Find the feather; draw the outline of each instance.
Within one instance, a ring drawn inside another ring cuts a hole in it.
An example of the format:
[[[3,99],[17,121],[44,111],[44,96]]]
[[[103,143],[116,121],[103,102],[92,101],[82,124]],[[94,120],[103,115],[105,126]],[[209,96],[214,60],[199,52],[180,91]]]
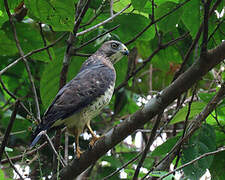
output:
[[[31,144],[29,148],[30,148],[30,149],[34,147],[37,142],[38,142],[42,135],[46,133],[46,130],[42,130],[42,131],[38,133],[38,134],[34,139]]]

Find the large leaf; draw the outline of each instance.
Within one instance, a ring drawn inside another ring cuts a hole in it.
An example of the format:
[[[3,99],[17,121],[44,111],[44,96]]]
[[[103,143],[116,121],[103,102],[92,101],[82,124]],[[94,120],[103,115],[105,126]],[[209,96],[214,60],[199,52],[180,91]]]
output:
[[[10,9],[15,9],[21,2],[21,0],[11,0],[13,1],[8,1],[9,10]],[[0,1],[0,10],[5,11],[4,1]]]
[[[131,0],[132,4],[132,5],[135,9],[139,10],[143,8],[144,8],[144,7],[148,0],[140,0],[142,1],[138,0]]]
[[[177,137],[173,137],[169,139],[165,142],[159,146],[157,147],[156,148],[152,153],[152,155],[153,157],[162,156],[166,155],[173,147],[177,142],[180,137],[181,136],[175,136]]]
[[[183,152],[183,154],[181,160],[182,164],[183,164],[187,163],[196,158],[208,152],[214,151],[216,149],[215,134],[214,130],[211,126],[207,125],[204,125],[195,133],[184,147]],[[190,165],[185,167],[184,170],[185,176],[193,180],[199,180],[199,179],[211,165],[213,160],[213,156],[209,156],[201,159]]]
[[[60,1],[54,0],[25,0],[25,3],[28,9],[29,9],[28,14],[29,16],[38,21],[40,21],[47,24],[52,26],[55,31],[72,31],[73,29],[74,23],[75,5],[73,0]]]
[[[113,4],[113,9],[115,12],[119,12],[120,11],[124,8],[129,4],[131,3],[131,0],[124,0],[122,1],[118,1]],[[123,12],[125,13],[130,13],[133,9],[132,5],[131,7],[130,7]]]
[[[125,42],[129,40],[134,38],[135,35],[143,30],[149,23],[148,19],[145,17],[141,15],[135,14],[121,14],[123,15],[119,16],[113,20],[114,21],[110,23],[105,25],[106,28],[110,28],[120,24],[120,27],[114,31],[115,34],[116,32],[122,42]],[[139,37],[139,40],[149,41],[150,39],[154,38],[155,35],[154,28],[151,28],[149,29]],[[136,24],[135,26],[133,25]]]
[[[38,49],[45,46],[42,39],[40,33],[35,26],[35,24],[31,23],[16,23],[15,25],[17,33],[18,38],[20,42],[20,44],[24,53],[27,53],[33,50]],[[43,51],[33,54],[31,57],[38,60],[45,61],[49,61],[49,57],[46,51]],[[6,24],[5,22],[2,28],[5,32],[9,39],[13,40],[14,42],[14,38],[11,26],[8,21]],[[52,57],[54,58],[54,53],[51,47],[49,50]],[[15,48],[15,45],[13,42],[14,46],[10,48]]]
[[[189,119],[191,119],[199,113],[201,112],[205,105],[205,103],[199,102],[193,102],[191,106],[190,114],[189,115]],[[188,111],[188,105],[187,105],[181,109],[175,116],[170,123],[171,124],[173,124],[184,121],[186,117],[186,115]]]
[[[2,25],[3,24],[7,21],[8,21],[8,18],[7,13],[4,13],[0,11],[0,28]]]
[[[214,154],[214,158],[209,170],[211,175],[211,178],[214,180],[224,180],[225,164],[225,153],[224,151],[219,153],[218,152],[215,156]]]
[[[1,43],[0,49],[0,53],[2,56],[13,55],[17,53],[18,51],[16,47],[16,46],[15,42],[8,38],[5,33],[4,31],[0,30],[0,45]]]
[[[185,25],[188,29],[189,30],[192,37],[194,38],[199,28],[200,22],[200,1],[190,1],[184,6],[183,11],[182,17],[181,17]]]
[[[167,32],[172,31],[170,30],[176,29],[176,25],[179,21],[181,17],[183,11],[182,8],[179,8],[179,9],[167,16],[158,22],[157,25],[158,25],[160,30],[166,33]],[[156,9],[155,13],[156,19],[160,18],[161,17],[168,13],[168,12],[173,10],[176,6],[178,4],[171,2],[168,2],[164,3],[157,8]]]
[[[12,136],[11,135],[9,141],[14,144],[18,143],[16,141],[19,137],[19,139],[23,139],[26,143],[30,135],[28,132],[28,129],[31,124],[28,120],[19,115],[16,115],[16,118],[13,124],[12,131],[10,132],[22,132]],[[2,119],[1,120],[0,124],[2,128],[6,129],[8,126],[9,122],[12,112],[10,109],[3,114],[4,115]]]

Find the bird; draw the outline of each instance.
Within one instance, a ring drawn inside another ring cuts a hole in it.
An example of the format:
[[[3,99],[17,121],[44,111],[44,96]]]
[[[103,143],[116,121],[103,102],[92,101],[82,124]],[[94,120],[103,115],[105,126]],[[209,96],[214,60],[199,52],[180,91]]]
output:
[[[41,121],[34,132],[33,136],[33,140],[30,146],[31,149],[36,144],[43,134],[44,132],[48,132],[48,130],[66,127],[69,134],[73,135],[75,137],[76,157],[79,159],[82,153],[79,146],[79,137],[85,128],[87,128],[91,134],[92,138],[89,144],[92,148],[99,138],[95,134],[92,129],[90,125],[90,121],[95,117],[100,114],[101,110],[107,105],[108,105],[112,97],[115,85],[116,76],[116,72],[114,68],[114,64],[120,60],[124,56],[129,54],[128,48],[122,43],[118,41],[114,40],[110,40],[103,43],[101,47],[84,62],[81,67],[77,75],[63,87],[59,91],[41,119]]]

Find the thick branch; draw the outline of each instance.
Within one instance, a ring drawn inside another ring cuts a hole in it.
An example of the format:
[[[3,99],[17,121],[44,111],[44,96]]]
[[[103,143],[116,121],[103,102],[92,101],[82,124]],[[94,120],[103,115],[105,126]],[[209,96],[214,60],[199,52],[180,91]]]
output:
[[[179,96],[186,91],[195,83],[201,79],[211,69],[222,61],[225,57],[225,42],[224,42],[214,49],[209,51],[204,59],[200,59],[193,64],[189,69],[178,78],[169,86],[162,91],[158,96],[151,99],[143,108],[132,115],[120,124],[114,127],[108,132],[105,135],[105,136],[98,141],[96,143],[92,150],[88,150],[81,155],[80,159],[74,159],[70,165],[63,168],[60,172],[60,177],[66,179],[72,179],[81,173],[113,147],[146,123],[150,121],[153,117],[167,107],[171,103]],[[56,179],[55,175],[52,179]]]

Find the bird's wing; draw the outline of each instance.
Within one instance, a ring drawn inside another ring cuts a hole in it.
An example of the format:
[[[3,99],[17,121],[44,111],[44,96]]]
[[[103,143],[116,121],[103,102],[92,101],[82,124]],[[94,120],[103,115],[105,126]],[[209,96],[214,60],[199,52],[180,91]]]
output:
[[[83,109],[85,107],[89,105],[97,98],[104,94],[107,88],[109,88],[110,84],[114,83],[115,79],[115,74],[114,70],[102,64],[98,64],[83,70],[73,79],[68,83],[59,91],[54,100],[46,112],[43,118],[42,125],[42,129],[48,129],[57,121],[67,118]]]

